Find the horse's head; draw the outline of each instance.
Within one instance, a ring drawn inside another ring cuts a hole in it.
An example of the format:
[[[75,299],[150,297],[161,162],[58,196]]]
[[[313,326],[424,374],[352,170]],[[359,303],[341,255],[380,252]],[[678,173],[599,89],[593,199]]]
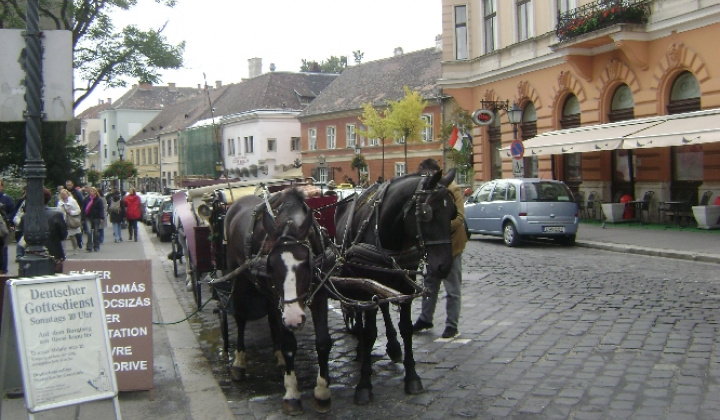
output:
[[[274,219],[268,212],[263,212],[263,227],[268,235],[265,246],[267,253],[267,271],[275,297],[279,299],[278,304],[281,310],[283,323],[287,328],[294,329],[302,327],[306,319],[305,310],[306,301],[312,292],[313,276],[311,244],[308,237],[312,234],[313,216],[304,204],[302,195],[293,193],[283,194],[282,202],[275,207],[277,214]]]
[[[440,171],[430,175],[424,176],[420,186],[415,193],[405,221],[407,231],[416,231],[419,248],[425,252],[428,274],[440,278],[446,277],[449,273],[452,263],[452,249],[450,225],[452,220],[457,216],[457,210],[452,192],[447,188],[454,179],[456,170],[452,168],[444,177]]]

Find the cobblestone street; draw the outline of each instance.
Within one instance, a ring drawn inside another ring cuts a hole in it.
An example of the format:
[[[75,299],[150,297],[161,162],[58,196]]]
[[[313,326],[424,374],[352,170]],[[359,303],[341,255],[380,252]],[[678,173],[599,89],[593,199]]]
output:
[[[454,339],[439,338],[444,326],[444,299],[439,302],[433,330],[414,336],[415,357],[426,391],[419,395],[404,395],[402,365],[393,363],[385,356],[383,330],[379,323],[380,336],[374,350],[374,402],[367,406],[353,405],[353,394],[358,375],[354,337],[346,332],[338,302],[332,301],[330,324],[334,344],[331,353],[332,411],[321,418],[333,419],[393,417],[431,419],[452,417],[475,418],[537,418],[720,419],[720,342],[717,323],[720,316],[720,276],[717,265],[575,247],[566,248],[550,243],[529,243],[512,250],[493,237],[473,237],[464,255],[464,283],[460,335]],[[246,381],[232,382],[222,354],[219,324],[213,300],[191,323],[237,418],[285,418],[281,412],[282,378],[273,358],[265,319],[250,323],[246,335],[249,369]],[[301,418],[317,418],[312,408],[312,390],[317,372],[311,321],[298,335],[299,347],[297,366],[305,413]],[[174,284],[187,313],[193,312],[193,301],[180,278]],[[231,339],[234,343],[234,326],[231,321]],[[413,312],[417,314],[420,303],[416,301]]]

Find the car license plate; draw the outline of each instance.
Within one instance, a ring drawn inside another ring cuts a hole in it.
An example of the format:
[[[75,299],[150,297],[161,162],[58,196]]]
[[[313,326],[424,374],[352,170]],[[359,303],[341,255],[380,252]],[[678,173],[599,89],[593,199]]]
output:
[[[548,233],[563,233],[565,232],[565,228],[561,226],[544,226],[543,228],[543,232]]]

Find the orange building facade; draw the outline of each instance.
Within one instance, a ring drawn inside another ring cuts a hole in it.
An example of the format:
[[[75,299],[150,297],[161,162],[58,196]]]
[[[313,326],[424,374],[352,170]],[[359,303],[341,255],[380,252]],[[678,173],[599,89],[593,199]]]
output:
[[[563,180],[577,192],[587,195],[594,192],[607,203],[626,193],[639,200],[647,191],[654,191],[650,214],[662,202],[683,196],[696,203],[707,190],[720,197],[720,63],[713,41],[720,32],[720,1],[695,2],[673,1],[541,1],[443,0],[443,68],[439,86],[469,113],[481,107],[482,101],[507,101],[517,104],[524,112],[516,134],[525,143],[525,156],[516,160],[508,149],[515,135],[504,110],[496,110],[495,124],[473,128],[475,183],[500,177],[533,176]]]

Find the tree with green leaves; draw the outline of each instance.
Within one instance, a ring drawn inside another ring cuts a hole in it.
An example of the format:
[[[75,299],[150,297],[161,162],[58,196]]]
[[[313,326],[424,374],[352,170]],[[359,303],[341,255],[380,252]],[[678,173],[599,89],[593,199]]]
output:
[[[372,139],[377,139],[381,142],[382,150],[382,162],[381,177],[385,180],[385,152],[384,148],[385,144],[385,140],[393,135],[393,130],[389,127],[386,115],[387,109],[379,110],[374,107],[371,103],[362,103],[363,112],[359,119],[362,125],[368,129],[366,130],[357,130],[358,134],[361,136]]]
[[[389,109],[387,116],[388,124],[389,128],[393,130],[404,138],[404,143],[405,165],[407,172],[407,147],[408,143],[419,143],[421,140],[421,131],[428,126],[426,122],[422,120],[422,114],[424,109],[428,106],[428,102],[423,99],[419,92],[411,90],[406,86],[404,86],[405,97],[397,101],[388,101]]]
[[[124,160],[122,161],[118,160],[111,163],[103,172],[103,178],[116,178],[121,181],[127,179],[136,177],[138,173],[137,169],[132,161]]]
[[[93,186],[94,186],[101,180],[102,174],[98,171],[94,170],[91,170],[87,171],[87,179],[89,183]]]
[[[317,61],[302,59],[300,70],[302,72],[327,73],[338,74],[342,73],[347,67],[347,56],[343,56],[337,57],[333,55],[325,61],[321,61],[318,65]]]
[[[351,168],[356,169],[358,174],[357,181],[357,185],[360,186],[361,182],[360,171],[368,166],[365,157],[361,154],[355,154],[351,162]]]
[[[99,1],[77,0],[39,0],[39,12],[41,21],[50,23],[58,30],[68,30],[72,32],[73,66],[83,84],[75,87],[76,98],[74,102],[74,109],[101,84],[110,87],[127,87],[124,77],[129,77],[141,83],[159,83],[161,79],[160,70],[177,69],[182,66],[185,42],[175,45],[169,44],[163,33],[165,24],[156,30],[142,31],[132,24],[120,29],[112,24],[111,14],[118,10],[129,10],[138,5],[138,0],[105,0]],[[25,29],[25,0],[0,0],[0,29]],[[168,7],[174,7],[176,0],[153,0],[159,4],[163,4]]]
[[[77,145],[74,136],[65,134],[65,123],[53,122],[45,122],[42,126],[43,131],[41,137],[42,157],[47,169],[45,180],[45,185],[53,191],[57,185],[64,185],[67,179],[71,179],[76,182],[81,179],[84,174],[83,165],[86,153],[86,147]],[[3,139],[3,146],[0,151],[0,168],[4,168],[4,172],[7,176],[20,178],[25,160],[25,123],[21,122],[0,123],[0,139]]]

